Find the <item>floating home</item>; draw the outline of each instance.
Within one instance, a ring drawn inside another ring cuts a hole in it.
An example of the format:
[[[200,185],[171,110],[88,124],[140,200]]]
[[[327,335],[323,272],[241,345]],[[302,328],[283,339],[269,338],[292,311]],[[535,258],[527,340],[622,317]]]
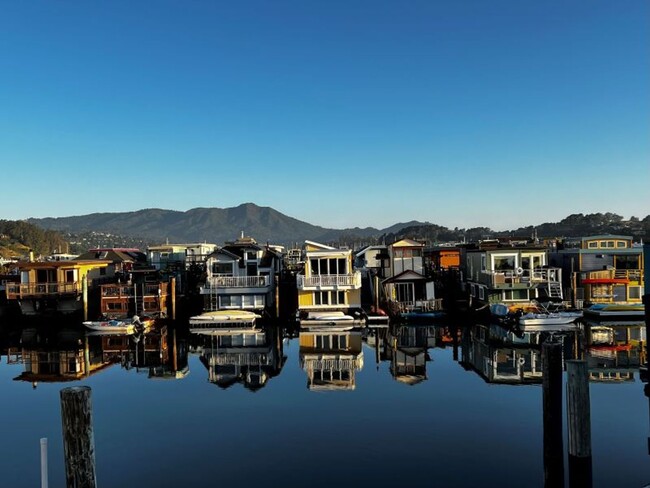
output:
[[[487,304],[502,303],[509,305],[527,305],[532,300],[546,301],[551,300],[562,301],[564,296],[562,285],[562,268],[549,266],[547,247],[532,245],[515,245],[496,242],[483,242],[474,247],[461,248],[461,276],[473,306],[480,307]]]
[[[20,276],[20,283],[8,283],[6,290],[7,299],[17,301],[23,314],[28,316],[45,315],[55,313],[59,314],[88,313],[88,291],[96,288],[101,281],[105,279],[112,263],[108,260],[81,260],[77,259],[68,261],[22,262],[17,263],[17,269]]]
[[[351,250],[340,249],[306,240],[303,252],[304,269],[297,274],[298,314],[300,320],[306,320],[310,313],[314,315],[320,312],[342,312],[350,316],[354,317],[360,313],[361,305],[361,274],[358,270],[354,270]]]
[[[102,249],[93,249],[79,256],[79,259],[110,261],[111,265],[107,267],[106,272],[99,287],[99,316],[122,319],[138,315],[146,315],[162,317],[167,315],[170,304],[170,298],[171,286],[160,278],[160,272],[147,264],[146,254],[134,248],[106,248]]]
[[[387,277],[382,283],[392,308],[394,304],[402,312],[418,311],[422,312],[441,309],[441,300],[436,300],[434,281],[427,274],[425,270],[424,255],[425,244],[411,239],[403,239],[391,244],[387,247],[389,263]]]
[[[234,242],[230,242],[214,251],[206,257],[205,261],[207,277],[199,292],[204,296],[204,310],[212,311],[223,310],[245,310],[259,312],[273,317],[277,316],[277,278],[281,272],[282,260],[281,251],[275,247],[259,245],[253,238],[242,236]]]
[[[415,385],[427,379],[426,363],[430,360],[428,349],[436,346],[436,326],[399,325],[391,327],[388,336],[388,342],[390,346],[386,349],[387,357],[390,362],[390,373],[395,380],[408,385]]]
[[[575,287],[576,299],[591,303],[641,303],[644,292],[644,260],[643,247],[634,245],[632,236],[608,235],[583,237],[576,245],[559,249],[551,254],[551,264],[562,268],[565,288]]]

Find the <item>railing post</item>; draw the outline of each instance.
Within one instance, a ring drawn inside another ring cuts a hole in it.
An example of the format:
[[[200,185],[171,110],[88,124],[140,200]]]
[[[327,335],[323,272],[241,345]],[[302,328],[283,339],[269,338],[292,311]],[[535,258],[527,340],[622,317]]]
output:
[[[41,467],[41,488],[48,488],[49,481],[48,478],[48,442],[47,438],[41,438],[40,441]]]

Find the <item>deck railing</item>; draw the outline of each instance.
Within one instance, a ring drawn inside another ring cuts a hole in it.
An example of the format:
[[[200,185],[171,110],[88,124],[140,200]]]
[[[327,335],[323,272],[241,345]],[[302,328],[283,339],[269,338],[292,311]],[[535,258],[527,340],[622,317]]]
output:
[[[266,287],[270,285],[270,276],[213,276],[206,279],[205,288],[212,288],[229,287],[238,288],[261,287]]]
[[[614,278],[619,279],[627,279],[631,281],[640,281],[642,276],[642,271],[639,269],[616,269],[614,272]]]
[[[47,283],[8,283],[6,292],[8,299],[22,298],[32,296],[56,295],[65,294],[72,294],[81,293],[82,289],[82,282],[49,282]]]
[[[162,295],[167,294],[167,283],[163,283],[159,284],[145,284],[144,287],[140,284],[136,285],[116,284],[110,285],[101,285],[101,297],[133,297],[134,295],[141,296],[159,296],[159,290]]]
[[[352,274],[322,275],[315,275],[307,277],[301,274],[297,275],[297,285],[299,289],[314,287],[314,288],[323,287],[339,287],[343,286],[348,287],[361,287],[361,274],[356,272]]]
[[[520,268],[515,270],[491,271],[483,271],[483,276],[486,276],[491,285],[495,286],[507,284],[529,284],[527,285],[556,282],[561,282],[561,268],[546,268],[524,269]]]
[[[432,311],[438,311],[443,309],[442,299],[431,299],[429,300],[403,301],[394,302],[398,305],[400,312],[421,311],[427,312]]]

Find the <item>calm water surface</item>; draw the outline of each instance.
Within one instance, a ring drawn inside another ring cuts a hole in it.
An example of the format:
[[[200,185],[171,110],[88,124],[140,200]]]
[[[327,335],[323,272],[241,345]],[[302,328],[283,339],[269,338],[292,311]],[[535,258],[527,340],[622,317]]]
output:
[[[497,326],[418,326],[373,330],[291,333],[280,327],[215,335],[199,335],[167,327],[145,336],[87,336],[78,328],[7,330],[6,325],[0,340],[0,390],[3,438],[0,447],[0,487],[38,487],[39,483],[39,438],[48,437],[50,486],[64,486],[64,472],[59,393],[66,386],[89,385],[92,389],[98,485],[103,488],[150,486],[311,486],[496,486],[501,487],[544,486],[542,386],[540,344],[550,333],[511,333]],[[563,346],[565,360],[582,355],[588,360],[590,374],[593,486],[641,487],[650,482],[648,443],[650,403],[639,375],[639,364],[646,359],[639,346],[646,336],[639,323],[631,326],[587,326],[552,334]],[[564,454],[567,458],[565,417]],[[568,487],[568,464],[563,465]]]

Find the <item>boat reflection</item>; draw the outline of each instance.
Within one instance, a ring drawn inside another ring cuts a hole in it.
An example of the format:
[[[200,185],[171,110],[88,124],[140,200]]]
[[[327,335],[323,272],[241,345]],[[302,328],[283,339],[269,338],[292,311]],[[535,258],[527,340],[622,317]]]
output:
[[[307,387],[311,390],[317,391],[328,390],[354,390],[356,385],[355,380],[355,373],[363,368],[363,359],[361,329],[344,330],[324,329],[301,330],[299,334],[300,354],[300,363],[302,368],[307,374],[308,380]]]
[[[287,357],[283,355],[283,346],[280,329],[273,327],[262,328],[246,326],[247,327],[217,328],[192,333],[193,350],[200,355],[200,361],[208,371],[208,381],[225,389],[240,382],[247,390],[255,391],[265,386],[270,379],[280,374]]]

